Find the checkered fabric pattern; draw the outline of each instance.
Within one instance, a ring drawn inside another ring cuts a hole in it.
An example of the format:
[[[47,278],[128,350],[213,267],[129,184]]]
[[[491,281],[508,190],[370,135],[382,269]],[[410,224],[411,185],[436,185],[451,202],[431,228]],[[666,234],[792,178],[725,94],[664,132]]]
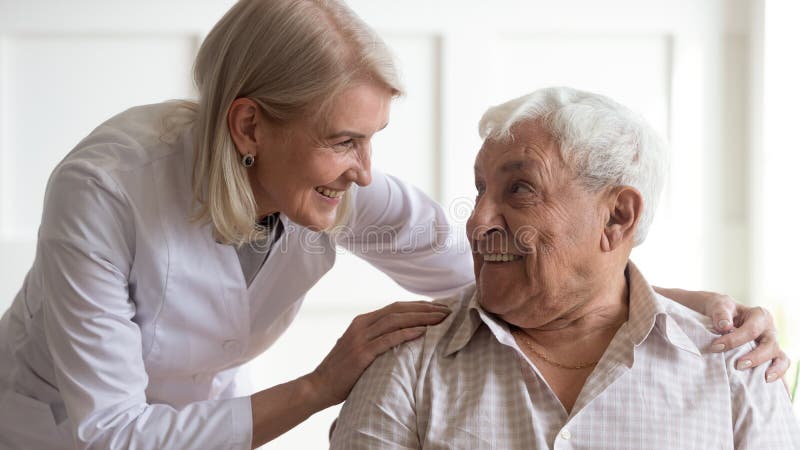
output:
[[[330,446],[335,449],[686,449],[800,449],[800,430],[782,383],[764,383],[765,366],[740,372],[732,366],[737,358],[753,348],[751,344],[722,354],[706,351],[714,337],[708,319],[656,294],[631,262],[628,267],[630,294],[629,320],[620,328],[585,384],[571,412],[567,412],[532,362],[520,351],[506,324],[482,310],[476,301],[474,287],[445,301],[454,311],[444,322],[429,329],[425,337],[398,347],[377,359],[356,384],[341,412]]]

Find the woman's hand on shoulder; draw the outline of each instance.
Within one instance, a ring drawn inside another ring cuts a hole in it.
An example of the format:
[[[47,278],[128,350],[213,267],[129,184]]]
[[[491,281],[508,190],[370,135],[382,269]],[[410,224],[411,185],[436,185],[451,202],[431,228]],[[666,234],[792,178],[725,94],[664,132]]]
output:
[[[773,382],[783,376],[789,368],[790,364],[789,358],[781,349],[778,342],[778,333],[771,314],[768,310],[760,306],[749,307],[736,302],[730,296],[714,293],[705,293],[710,296],[706,306],[705,314],[712,318],[716,331],[723,334],[712,342],[711,350],[719,352],[738,347],[752,341],[756,342],[756,348],[738,359],[736,363],[736,369],[743,370],[755,367],[767,362],[771,362],[766,372],[766,381]]]
[[[779,346],[777,338],[778,334],[770,312],[761,306],[749,307],[738,303],[729,295],[703,291],[688,291],[680,289],[661,288],[655,287],[656,291],[665,296],[711,318],[715,331],[723,335],[713,341],[710,348],[711,352],[721,352],[738,347],[752,341],[756,343],[756,348],[737,360],[736,367],[741,370],[753,368],[767,362],[771,362],[765,374],[767,382],[772,382],[783,376],[790,366],[789,359]]]
[[[440,322],[450,313],[450,309],[443,305],[425,301],[397,302],[375,311],[358,316],[352,322],[345,332],[319,366],[308,377],[323,406],[331,406],[344,401],[357,380],[375,358],[392,348],[404,342],[415,339],[423,335],[427,326],[434,325]]]

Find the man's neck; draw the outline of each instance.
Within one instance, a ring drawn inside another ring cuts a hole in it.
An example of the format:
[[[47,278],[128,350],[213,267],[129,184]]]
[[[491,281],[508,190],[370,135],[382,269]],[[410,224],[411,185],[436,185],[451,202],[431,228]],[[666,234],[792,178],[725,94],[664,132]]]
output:
[[[531,337],[535,342],[548,349],[557,349],[579,345],[589,342],[601,344],[604,349],[621,325],[628,319],[628,289],[626,276],[622,274],[612,282],[598,283],[599,287],[590,294],[582,293],[575,293],[576,298],[584,297],[576,303],[573,309],[566,311],[556,319],[535,328],[522,328],[521,330]]]

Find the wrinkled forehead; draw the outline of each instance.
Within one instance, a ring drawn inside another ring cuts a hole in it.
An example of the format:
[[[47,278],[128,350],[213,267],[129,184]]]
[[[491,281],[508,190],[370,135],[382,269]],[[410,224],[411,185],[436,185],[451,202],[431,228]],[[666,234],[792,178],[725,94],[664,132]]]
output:
[[[488,137],[484,142],[475,160],[475,173],[486,176],[522,171],[530,173],[541,172],[551,173],[565,168],[557,143],[544,129],[535,122],[529,121],[512,126],[510,135],[496,138]]]

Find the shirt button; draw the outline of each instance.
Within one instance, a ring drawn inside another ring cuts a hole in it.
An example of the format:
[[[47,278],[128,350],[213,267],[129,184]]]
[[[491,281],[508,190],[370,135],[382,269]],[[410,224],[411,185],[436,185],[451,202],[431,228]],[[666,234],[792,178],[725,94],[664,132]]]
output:
[[[240,345],[238,341],[236,340],[228,340],[224,341],[222,346],[223,348],[226,352],[237,353],[240,351]]]
[[[566,429],[565,429],[560,432],[560,437],[565,440],[570,440],[572,436],[570,431]]]

